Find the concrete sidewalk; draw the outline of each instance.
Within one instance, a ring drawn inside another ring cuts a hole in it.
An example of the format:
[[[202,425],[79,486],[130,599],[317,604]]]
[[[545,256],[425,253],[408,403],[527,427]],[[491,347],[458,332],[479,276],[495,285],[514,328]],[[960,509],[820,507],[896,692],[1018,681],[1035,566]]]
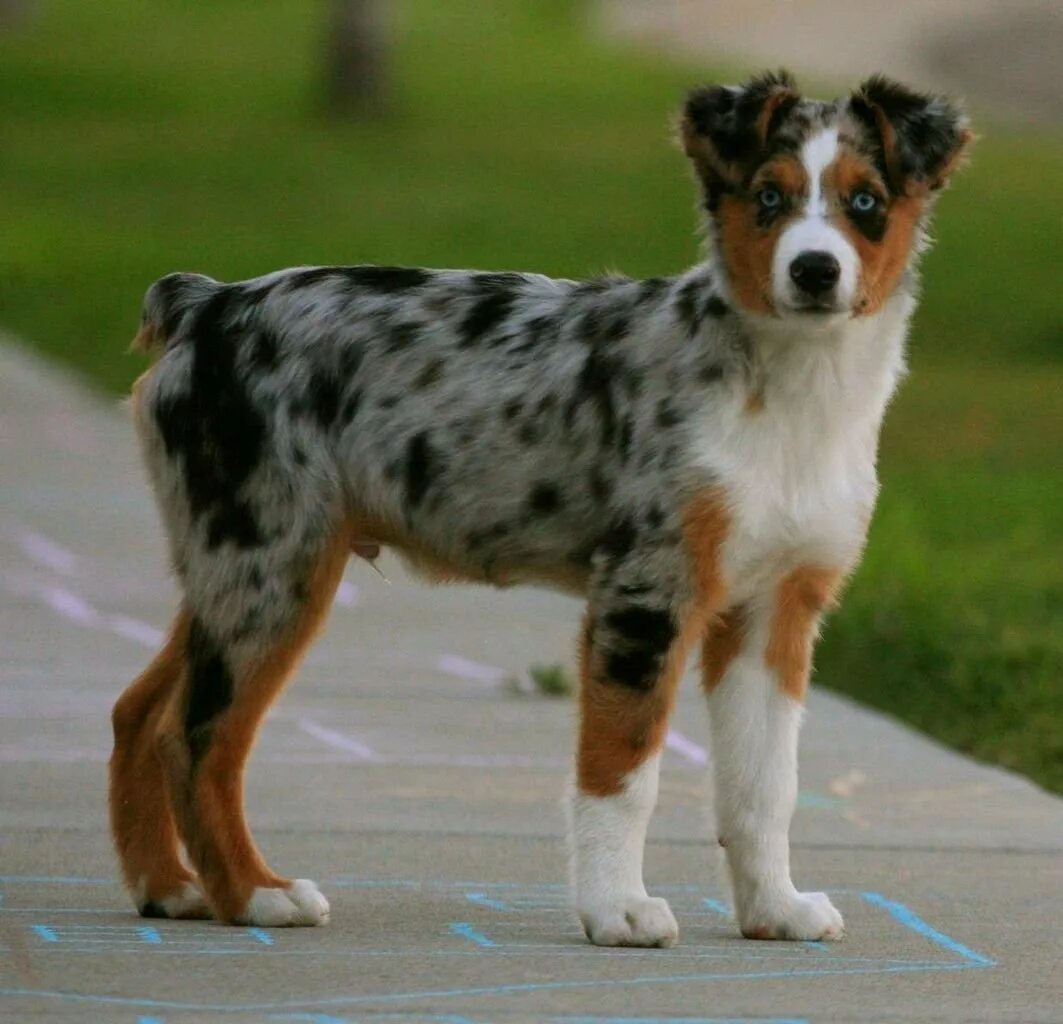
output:
[[[276,931],[138,919],[117,882],[106,829],[105,784],[110,704],[148,658],[174,606],[156,521],[125,413],[11,346],[0,350],[0,1020],[413,1022],[880,1021],[1063,1021],[1063,803],[1013,775],[971,763],[877,715],[820,692],[813,696],[803,743],[801,800],[794,833],[797,884],[831,891],[847,918],[848,937],[833,945],[743,942],[730,921],[707,833],[701,783],[706,728],[695,685],[685,685],[669,746],[647,860],[653,891],[671,897],[683,935],[672,951],[600,950],[587,945],[566,906],[560,794],[570,761],[572,718],[569,702],[514,694],[503,681],[536,661],[569,661],[579,607],[549,594],[415,586],[390,562],[390,586],[362,565],[351,567],[327,634],[266,725],[249,773],[249,810],[261,844],[279,871],[318,879],[333,905],[332,924],[325,929]]]

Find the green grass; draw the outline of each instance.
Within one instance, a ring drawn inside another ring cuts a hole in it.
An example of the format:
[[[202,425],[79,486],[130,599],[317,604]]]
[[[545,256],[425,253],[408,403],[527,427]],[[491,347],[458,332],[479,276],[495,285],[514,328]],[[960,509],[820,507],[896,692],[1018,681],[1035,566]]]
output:
[[[525,268],[572,276],[614,269],[641,276],[678,270],[696,257],[693,192],[681,156],[669,142],[671,114],[685,86],[722,69],[692,68],[596,44],[582,31],[569,0],[507,0],[503,3],[409,0],[399,34],[393,115],[380,125],[339,126],[318,116],[315,60],[319,7],[294,0],[223,0],[201,5],[152,0],[137,5],[50,0],[30,22],[0,38],[0,322],[111,390],[124,390],[143,364],[125,353],[146,284],[170,269],[193,269],[234,280],[292,264],[360,261]],[[883,457],[884,493],[864,563],[829,628],[818,660],[820,679],[909,720],[966,751],[1007,764],[1063,792],[1063,482],[1057,460],[1063,445],[1063,336],[1058,267],[1063,225],[1052,199],[1063,189],[1063,141],[983,125],[973,163],[942,202],[937,245],[925,259],[925,297],[913,335],[913,372],[889,418]]]

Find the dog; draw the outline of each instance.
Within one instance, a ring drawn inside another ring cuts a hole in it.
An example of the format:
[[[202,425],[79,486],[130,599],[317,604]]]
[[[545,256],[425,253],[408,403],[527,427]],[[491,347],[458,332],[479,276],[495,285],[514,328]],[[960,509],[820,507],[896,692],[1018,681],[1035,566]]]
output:
[[[861,554],[877,493],[876,448],[884,411],[904,370],[904,341],[916,298],[916,265],[936,197],[960,163],[972,133],[959,106],[876,76],[832,103],[803,99],[788,72],[691,91],[679,116],[679,137],[698,181],[708,229],[708,259],[676,277],[557,280],[532,274],[369,266],[294,268],[232,285],[188,272],[164,276],[147,291],[137,345],[159,357],[133,389],[134,418],[183,597],[165,646],[114,706],[110,820],[122,872],[141,915],[269,926],[316,925],[328,921],[329,904],[312,881],[279,877],[263,861],[244,822],[243,768],[259,722],[323,621],[351,553],[370,559],[387,546],[428,578],[552,586],[587,597],[581,636],[578,756],[567,802],[574,906],[590,942],[607,946],[672,946],[679,930],[666,901],[648,895],[642,879],[643,842],[657,794],[660,755],[678,679],[697,645],[710,712],[718,844],[725,849],[740,932],[756,939],[839,939],[844,921],[824,893],[799,893],[790,878],[788,832],[797,790],[797,741],[817,626]]]

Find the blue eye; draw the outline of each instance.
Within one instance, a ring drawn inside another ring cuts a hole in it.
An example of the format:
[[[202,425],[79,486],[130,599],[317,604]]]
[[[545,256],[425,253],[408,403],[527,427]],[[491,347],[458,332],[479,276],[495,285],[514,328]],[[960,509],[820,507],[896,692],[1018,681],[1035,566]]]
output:
[[[759,205],[766,210],[774,210],[781,206],[782,202],[782,195],[778,188],[771,186],[766,186],[759,191],[757,198]]]
[[[861,214],[868,214],[875,210],[879,204],[879,200],[877,196],[870,192],[865,190],[861,190],[853,194],[850,198],[850,206],[854,212]]]

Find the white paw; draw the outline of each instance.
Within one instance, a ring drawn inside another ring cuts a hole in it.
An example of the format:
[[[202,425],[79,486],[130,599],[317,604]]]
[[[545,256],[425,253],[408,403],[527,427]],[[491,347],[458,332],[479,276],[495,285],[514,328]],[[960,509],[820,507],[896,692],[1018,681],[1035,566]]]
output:
[[[202,919],[212,917],[211,911],[200,886],[194,881],[185,882],[167,896],[156,900],[146,899],[147,883],[143,877],[135,886],[134,897],[138,911],[142,916],[151,918],[188,919]]]
[[[580,916],[586,935],[594,944],[602,946],[626,946],[670,948],[678,942],[678,925],[665,899],[644,896],[622,900],[613,905],[597,908],[593,910],[581,909]]]
[[[777,904],[762,906],[742,915],[740,919],[743,937],[755,939],[806,940],[840,940],[844,933],[844,922],[842,916],[832,904],[827,895],[821,892],[808,893],[796,893],[792,896],[779,900]]]
[[[177,892],[161,900],[160,904],[167,917],[174,919],[208,918],[212,915],[201,888],[197,883],[189,881],[185,883]]]
[[[295,879],[287,891],[289,899],[297,906],[299,912],[298,917],[293,923],[297,925],[313,926],[328,923],[330,916],[330,908],[329,903],[313,881],[306,879]]]
[[[314,883],[305,879],[297,879],[287,888],[255,888],[244,912],[236,923],[266,927],[312,926],[326,923],[329,918],[329,904]]]

